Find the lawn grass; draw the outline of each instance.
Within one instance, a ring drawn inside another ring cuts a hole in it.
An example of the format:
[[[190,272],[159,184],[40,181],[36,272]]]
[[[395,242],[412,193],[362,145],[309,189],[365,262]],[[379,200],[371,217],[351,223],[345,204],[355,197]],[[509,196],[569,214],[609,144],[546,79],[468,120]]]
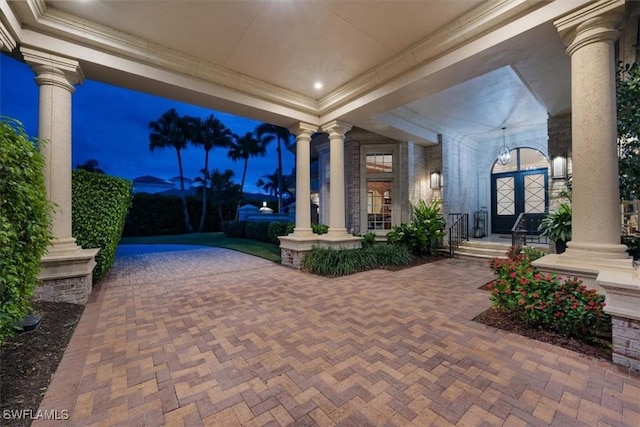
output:
[[[209,232],[207,233],[196,233],[175,235],[137,237],[124,237],[120,240],[120,244],[175,244],[196,245],[225,248],[252,255],[272,261],[281,263],[280,250],[278,245],[242,238],[231,238],[226,236],[221,232]]]

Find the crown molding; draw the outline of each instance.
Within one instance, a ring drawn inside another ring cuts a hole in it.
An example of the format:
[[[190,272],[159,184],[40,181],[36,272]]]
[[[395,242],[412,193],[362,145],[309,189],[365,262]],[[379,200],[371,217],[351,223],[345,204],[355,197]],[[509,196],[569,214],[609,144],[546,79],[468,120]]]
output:
[[[207,82],[223,86],[271,102],[311,114],[317,114],[317,101],[314,99],[215,64],[205,62],[176,50],[132,36],[58,10],[47,8],[45,0],[28,0],[20,7],[23,12],[29,11],[30,17],[23,22],[27,28],[79,42],[109,53],[174,72],[199,78]]]
[[[350,101],[416,67],[447,53],[494,28],[502,24],[509,22],[528,10],[542,6],[544,2],[533,0],[491,0],[477,7],[461,17],[440,29],[381,64],[377,67],[357,77],[326,96],[319,101],[320,116],[326,114],[330,111],[341,106]]]

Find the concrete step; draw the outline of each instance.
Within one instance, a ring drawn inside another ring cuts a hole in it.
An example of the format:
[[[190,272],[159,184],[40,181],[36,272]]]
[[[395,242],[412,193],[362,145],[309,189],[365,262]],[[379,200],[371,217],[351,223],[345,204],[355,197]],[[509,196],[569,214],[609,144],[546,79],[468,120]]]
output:
[[[505,242],[490,242],[474,240],[461,242],[459,246],[456,250],[454,256],[458,258],[471,258],[490,259],[497,258],[506,259],[506,253],[511,246],[511,242],[507,239],[504,238]],[[543,245],[535,245],[540,249],[546,252],[548,248]]]
[[[458,254],[462,254],[466,256],[475,256],[481,258],[493,258],[497,257],[502,258],[506,258],[505,254],[509,248],[509,246],[504,247],[494,246],[490,247],[472,246],[461,244],[454,253]]]

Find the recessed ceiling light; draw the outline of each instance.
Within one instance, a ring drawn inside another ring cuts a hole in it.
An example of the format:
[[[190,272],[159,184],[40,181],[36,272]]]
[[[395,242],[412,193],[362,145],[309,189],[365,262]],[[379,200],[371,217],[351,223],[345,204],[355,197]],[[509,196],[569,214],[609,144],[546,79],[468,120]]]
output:
[[[314,84],[314,88],[318,90],[323,88],[323,84],[320,82],[315,82]]]

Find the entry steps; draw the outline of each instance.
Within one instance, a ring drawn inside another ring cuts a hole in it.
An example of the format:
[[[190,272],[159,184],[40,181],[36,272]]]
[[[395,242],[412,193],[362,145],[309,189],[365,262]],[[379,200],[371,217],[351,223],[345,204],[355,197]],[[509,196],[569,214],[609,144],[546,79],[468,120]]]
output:
[[[506,259],[506,253],[512,245],[510,239],[504,239],[504,242],[489,241],[485,241],[478,239],[471,239],[473,240],[461,242],[459,246],[454,253],[454,258],[461,258],[488,259],[499,258]],[[534,246],[548,253],[548,245],[535,244]]]

